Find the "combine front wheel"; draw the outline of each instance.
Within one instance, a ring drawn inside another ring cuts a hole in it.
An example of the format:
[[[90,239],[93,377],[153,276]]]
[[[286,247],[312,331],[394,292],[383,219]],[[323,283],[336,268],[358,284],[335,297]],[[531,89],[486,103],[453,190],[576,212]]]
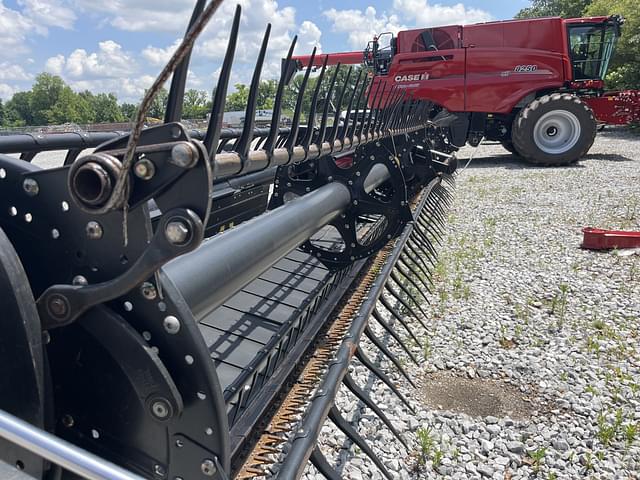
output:
[[[565,165],[575,162],[586,154],[593,144],[596,133],[596,122],[591,109],[576,96],[556,93],[544,96],[534,101],[521,111],[514,121],[512,132],[512,138],[515,149],[527,160],[532,163],[544,165]]]

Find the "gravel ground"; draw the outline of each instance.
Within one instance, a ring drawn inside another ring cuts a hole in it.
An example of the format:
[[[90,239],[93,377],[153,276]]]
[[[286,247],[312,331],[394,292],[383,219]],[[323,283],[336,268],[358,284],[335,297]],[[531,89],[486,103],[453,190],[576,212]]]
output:
[[[405,449],[375,415],[344,390],[337,401],[345,417],[355,423],[395,478],[512,479],[640,479],[640,253],[614,252],[599,253],[580,249],[582,226],[640,230],[640,138],[622,130],[608,130],[599,135],[589,155],[577,165],[561,168],[538,168],[523,164],[496,145],[481,145],[469,167],[458,175],[455,203],[434,277],[435,289],[429,296],[429,332],[413,322],[424,346],[412,345],[421,365],[413,364],[392,340],[388,342],[419,386],[414,389],[384,358],[377,357],[415,407],[414,415],[363,367],[355,362],[351,373],[390,417],[410,446]],[[320,440],[321,449],[344,478],[384,478],[369,459],[328,421]],[[310,466],[305,473],[308,479],[323,478]],[[375,350],[365,341],[363,347],[376,357]],[[460,155],[463,160],[472,152],[466,148]],[[385,332],[371,321],[380,337]]]

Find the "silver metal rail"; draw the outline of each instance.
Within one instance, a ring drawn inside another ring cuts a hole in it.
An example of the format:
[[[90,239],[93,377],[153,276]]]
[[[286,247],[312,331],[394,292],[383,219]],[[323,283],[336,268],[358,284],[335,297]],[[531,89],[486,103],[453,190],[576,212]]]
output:
[[[145,480],[141,477],[129,472],[124,469],[32,425],[0,409],[0,436],[5,439],[88,480]]]

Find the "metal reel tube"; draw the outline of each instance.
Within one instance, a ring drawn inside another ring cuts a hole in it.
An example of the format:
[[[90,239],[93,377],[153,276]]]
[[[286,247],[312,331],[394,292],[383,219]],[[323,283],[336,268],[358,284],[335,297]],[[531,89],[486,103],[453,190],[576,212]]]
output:
[[[304,196],[297,198],[274,210],[210,240],[193,252],[176,259],[165,266],[164,271],[183,295],[195,318],[199,320],[214,310],[243,287],[281,259],[289,252],[309,239],[312,235],[335,219],[351,203],[351,194],[346,186],[337,181],[326,185]],[[373,168],[365,187],[369,192],[385,181],[389,175],[387,169],[380,165]]]

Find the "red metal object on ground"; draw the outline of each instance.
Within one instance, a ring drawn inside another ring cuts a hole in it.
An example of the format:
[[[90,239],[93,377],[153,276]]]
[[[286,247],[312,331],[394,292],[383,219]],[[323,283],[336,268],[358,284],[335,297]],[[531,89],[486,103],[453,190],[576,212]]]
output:
[[[594,250],[624,249],[629,248],[640,248],[640,232],[620,231],[600,229],[596,228],[587,227],[583,229],[584,238],[583,239],[582,248]]]
[[[636,90],[628,90],[630,91],[609,92],[599,97],[585,97],[583,99],[592,109],[599,123],[611,125],[625,125],[633,123],[640,123],[640,91]]]

